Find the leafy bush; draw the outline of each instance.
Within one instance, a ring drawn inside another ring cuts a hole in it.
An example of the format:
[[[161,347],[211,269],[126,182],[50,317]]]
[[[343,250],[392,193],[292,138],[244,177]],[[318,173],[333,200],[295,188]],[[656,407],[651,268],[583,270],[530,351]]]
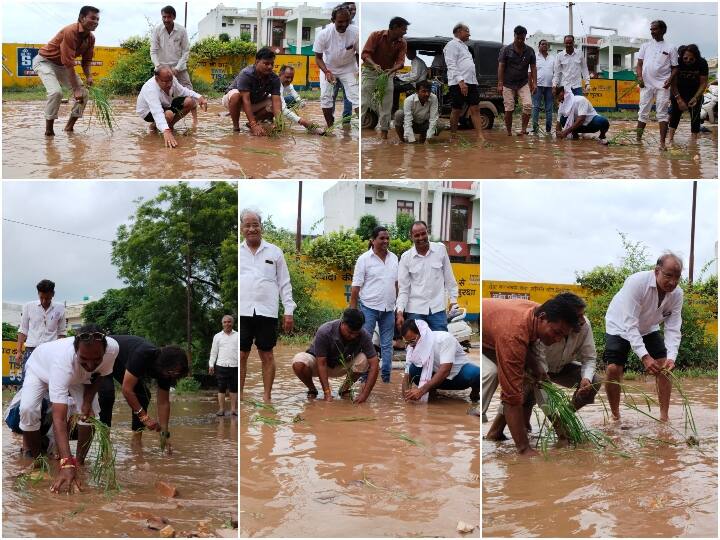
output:
[[[368,240],[371,236],[372,232],[379,224],[376,217],[370,213],[365,215],[361,216],[356,232],[357,235],[364,240]]]
[[[399,213],[396,217],[395,225],[389,227],[391,238],[397,238],[403,240],[411,240],[410,234],[410,230],[415,220],[412,215],[405,213]]]
[[[147,36],[131,36],[126,39],[120,43],[120,47],[127,49],[129,51],[133,52],[141,49],[147,45],[149,49],[150,38]]]
[[[182,378],[178,381],[176,387],[176,391],[178,394],[189,393],[194,393],[199,391],[201,387],[201,384],[198,380],[191,376]]]
[[[230,38],[229,34],[225,33],[221,33],[220,35],[219,33],[218,40],[221,42],[225,43],[230,41]]]
[[[397,238],[392,238],[389,245],[389,250],[395,254],[399,259],[402,254],[413,246],[412,241],[408,240],[404,240]]]
[[[334,232],[315,238],[311,243],[307,254],[315,261],[328,268],[336,268],[342,271],[349,271],[353,270],[358,257],[368,249],[368,243],[351,230],[342,230],[338,232]]]
[[[227,41],[222,41],[216,37],[208,37],[198,41],[192,45],[190,51],[195,60],[200,61],[210,61],[223,56],[242,57],[246,65],[252,59],[256,52],[256,45],[251,42],[243,41],[239,38],[234,38]]]
[[[2,339],[5,340],[17,341],[18,327],[5,322],[2,322]]]
[[[252,38],[251,33],[246,31],[240,33],[240,40],[246,42],[251,42]]]
[[[122,43],[127,44],[128,54],[121,55],[106,77],[98,84],[106,93],[119,95],[138,93],[144,84],[153,74],[154,66],[150,57],[150,37],[132,37]]]

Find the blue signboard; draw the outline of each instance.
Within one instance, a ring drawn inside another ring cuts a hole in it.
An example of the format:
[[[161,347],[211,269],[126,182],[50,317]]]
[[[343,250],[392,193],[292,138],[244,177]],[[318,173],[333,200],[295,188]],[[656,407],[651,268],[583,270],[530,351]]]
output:
[[[39,48],[17,47],[17,76],[24,77],[36,76],[36,74],[32,68],[32,64],[34,57],[39,53]]]

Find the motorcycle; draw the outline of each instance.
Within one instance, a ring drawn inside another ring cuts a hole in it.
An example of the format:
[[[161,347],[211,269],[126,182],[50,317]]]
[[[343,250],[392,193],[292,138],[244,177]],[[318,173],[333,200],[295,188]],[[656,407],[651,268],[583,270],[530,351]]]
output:
[[[701,122],[709,121],[709,123],[717,123],[718,111],[718,86],[715,84],[709,86],[703,97],[703,104],[701,108],[700,116]]]

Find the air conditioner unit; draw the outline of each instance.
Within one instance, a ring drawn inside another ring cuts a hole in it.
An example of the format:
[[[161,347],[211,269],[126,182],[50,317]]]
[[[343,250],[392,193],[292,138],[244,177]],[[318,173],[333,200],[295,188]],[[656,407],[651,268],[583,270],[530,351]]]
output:
[[[385,201],[388,199],[386,190],[382,190],[378,189],[377,191],[376,189],[376,200],[381,201]]]

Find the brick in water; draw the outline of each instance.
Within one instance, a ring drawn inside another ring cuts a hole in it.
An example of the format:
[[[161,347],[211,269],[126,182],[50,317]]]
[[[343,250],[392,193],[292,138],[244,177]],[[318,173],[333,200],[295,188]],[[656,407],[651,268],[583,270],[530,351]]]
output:
[[[170,498],[178,496],[177,488],[171,484],[161,481],[157,481],[155,485],[156,489],[160,494]]]
[[[160,536],[166,538],[174,538],[175,536],[175,532],[174,528],[170,525],[167,525],[167,526],[160,530]]]

